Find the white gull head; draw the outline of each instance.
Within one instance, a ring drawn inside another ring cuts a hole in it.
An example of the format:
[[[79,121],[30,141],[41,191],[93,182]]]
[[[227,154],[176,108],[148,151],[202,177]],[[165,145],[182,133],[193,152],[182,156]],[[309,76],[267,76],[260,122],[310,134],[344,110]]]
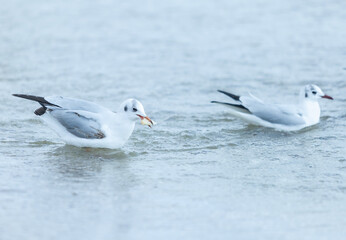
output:
[[[118,111],[119,113],[123,113],[129,120],[134,122],[140,119],[142,125],[148,125],[150,128],[153,124],[152,120],[146,115],[143,105],[142,104],[142,103],[135,99],[127,99],[121,104]]]

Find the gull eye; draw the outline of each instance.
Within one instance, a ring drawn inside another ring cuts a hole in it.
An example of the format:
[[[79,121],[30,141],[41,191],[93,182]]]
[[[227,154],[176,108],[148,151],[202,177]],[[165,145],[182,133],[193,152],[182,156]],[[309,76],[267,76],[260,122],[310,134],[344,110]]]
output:
[[[133,108],[133,112],[137,112],[137,108]]]
[[[317,93],[317,91],[312,91],[312,92],[315,96]]]

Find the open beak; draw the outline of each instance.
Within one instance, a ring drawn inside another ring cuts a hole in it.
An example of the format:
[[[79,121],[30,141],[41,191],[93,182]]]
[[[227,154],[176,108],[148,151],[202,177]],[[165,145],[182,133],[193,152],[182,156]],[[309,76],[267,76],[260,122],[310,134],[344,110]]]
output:
[[[322,96],[322,98],[324,98],[332,100],[334,99],[330,96],[325,94],[325,95]]]
[[[151,128],[154,124],[153,122],[150,118],[146,116],[144,117],[138,114],[137,115],[139,118],[140,116],[141,122],[142,125],[146,125],[150,127]]]

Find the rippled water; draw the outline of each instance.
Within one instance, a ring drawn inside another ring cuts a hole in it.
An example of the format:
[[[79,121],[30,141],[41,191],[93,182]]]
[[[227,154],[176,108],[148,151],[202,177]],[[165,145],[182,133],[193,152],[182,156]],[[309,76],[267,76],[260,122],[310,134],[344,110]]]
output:
[[[0,130],[0,239],[7,239],[318,239],[346,239],[346,188],[345,111],[346,2],[340,1],[174,1],[20,1],[2,1],[0,8]],[[148,114],[159,124],[153,129],[138,126],[126,146],[122,150],[84,149],[64,145],[32,112],[38,107],[35,103],[12,97],[11,93],[26,93],[46,96],[55,95],[84,98],[114,109],[126,98],[135,97],[142,101]],[[288,133],[248,125],[230,116],[223,107],[210,104],[211,100],[225,99],[215,89],[224,89],[239,94],[250,92],[264,99],[285,102],[295,101],[300,87],[308,83],[315,83],[336,100],[321,102],[322,116],[320,124],[298,132]]]

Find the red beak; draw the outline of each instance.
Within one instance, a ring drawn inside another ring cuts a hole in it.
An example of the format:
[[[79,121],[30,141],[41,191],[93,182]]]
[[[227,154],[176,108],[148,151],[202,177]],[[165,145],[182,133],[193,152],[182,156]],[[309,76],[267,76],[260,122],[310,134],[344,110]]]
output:
[[[321,97],[324,98],[332,100],[334,99],[330,96],[325,94],[325,95]]]

